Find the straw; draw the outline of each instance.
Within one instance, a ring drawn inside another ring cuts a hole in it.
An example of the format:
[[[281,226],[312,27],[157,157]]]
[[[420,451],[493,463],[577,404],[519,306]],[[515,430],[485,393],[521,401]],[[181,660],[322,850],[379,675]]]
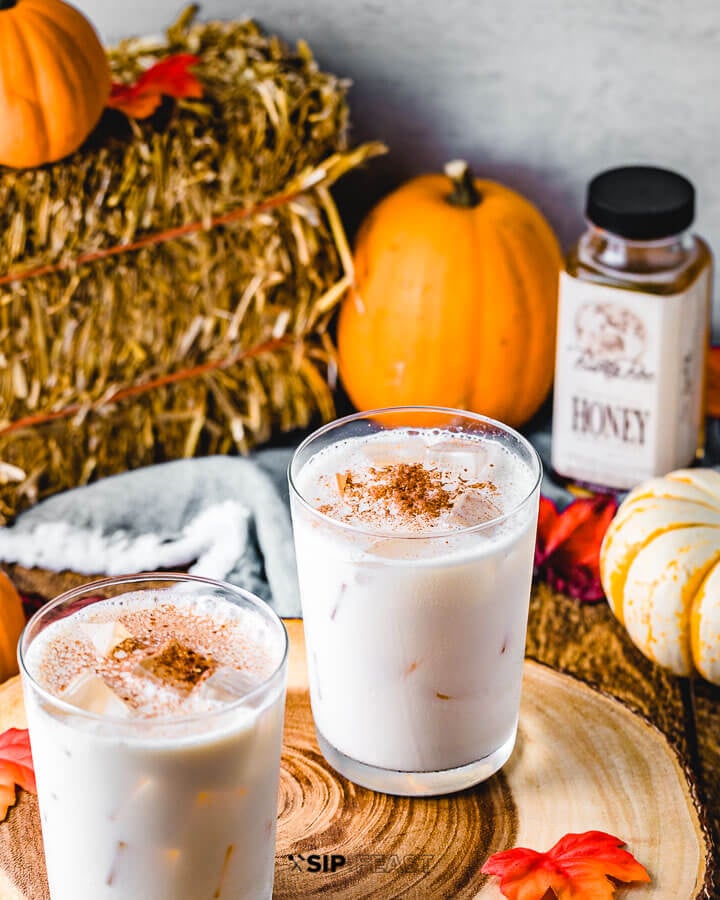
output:
[[[327,330],[330,318],[352,282],[352,258],[329,187],[346,172],[385,149],[377,142],[348,150],[347,82],[319,69],[305,43],[292,50],[252,22],[194,23],[195,8],[188,8],[162,41],[129,40],[109,52],[115,80],[133,81],[142,70],[171,53],[192,53],[201,57],[196,72],[206,91],[202,100],[166,101],[150,120],[137,122],[109,110],[85,146],[61,163],[23,172],[0,168],[0,314],[0,523],[45,495],[113,473],[162,460],[200,454],[245,452],[279,430],[290,430],[333,415],[334,347]]]

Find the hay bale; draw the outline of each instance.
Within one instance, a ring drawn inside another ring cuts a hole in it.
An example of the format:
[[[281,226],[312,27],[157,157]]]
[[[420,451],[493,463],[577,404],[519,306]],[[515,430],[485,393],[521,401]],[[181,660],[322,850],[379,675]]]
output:
[[[274,428],[287,430],[333,416],[334,349],[326,326],[352,278],[352,261],[329,187],[337,178],[383,148],[375,144],[347,150],[347,83],[319,70],[306,44],[290,51],[278,38],[264,35],[254,22],[193,24],[190,9],[161,41],[129,40],[109,52],[115,80],[130,81],[150,65],[172,53],[194,53],[202,60],[195,70],[205,89],[202,100],[166,101],[150,120],[137,122],[109,109],[85,146],[64,161],[30,171],[0,171],[0,522],[47,494],[129,468],[166,459],[212,453],[243,452],[269,437]]]

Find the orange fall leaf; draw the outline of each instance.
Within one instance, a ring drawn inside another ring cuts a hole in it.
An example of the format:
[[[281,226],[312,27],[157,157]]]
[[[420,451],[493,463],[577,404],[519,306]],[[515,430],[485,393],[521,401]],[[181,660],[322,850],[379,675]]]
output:
[[[500,877],[500,892],[509,900],[542,900],[550,890],[558,900],[613,900],[616,886],[610,879],[620,882],[650,882],[650,877],[645,869],[624,847],[624,842],[609,834],[599,831],[589,831],[579,834],[567,834],[548,851],[543,853],[524,848],[517,848],[497,853],[491,856],[482,868],[482,873]]]
[[[36,793],[36,785],[28,730],[11,728],[0,735],[0,821],[4,820],[10,807],[16,803],[16,786],[31,792]]]
[[[124,113],[130,117],[138,119],[146,118],[153,114],[161,102],[163,96],[178,98],[201,98],[203,93],[202,84],[189,69],[200,61],[198,57],[191,54],[176,54],[157,63],[143,73],[133,85],[113,83],[111,94],[107,105]]]

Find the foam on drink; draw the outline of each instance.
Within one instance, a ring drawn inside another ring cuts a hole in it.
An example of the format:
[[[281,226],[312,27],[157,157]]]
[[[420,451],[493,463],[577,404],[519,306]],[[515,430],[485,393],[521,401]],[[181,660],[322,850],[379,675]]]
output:
[[[398,428],[364,437],[347,438],[321,450],[308,460],[298,475],[298,490],[320,513],[363,531],[405,537],[451,534],[501,518],[520,504],[533,488],[533,475],[528,466],[502,444],[486,437],[461,436],[438,429],[410,429]]]
[[[253,616],[226,603],[213,603],[212,598],[179,595],[169,598],[141,592],[98,602],[48,626],[33,643],[27,656],[28,669],[44,688],[62,700],[93,713],[114,716],[153,718],[213,711],[242,697],[272,674],[278,662],[271,645],[262,637]]]

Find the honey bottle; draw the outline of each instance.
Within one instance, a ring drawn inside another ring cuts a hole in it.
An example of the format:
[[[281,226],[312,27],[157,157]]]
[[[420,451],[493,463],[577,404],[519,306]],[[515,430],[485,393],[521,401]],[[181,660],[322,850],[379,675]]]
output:
[[[591,488],[628,489],[644,480],[693,463],[704,432],[704,374],[709,333],[712,258],[707,243],[690,231],[695,211],[695,192],[691,183],[679,173],[648,166],[628,166],[605,171],[589,182],[586,206],[587,229],[570,252],[560,279],[552,438],[552,467],[560,477]]]

